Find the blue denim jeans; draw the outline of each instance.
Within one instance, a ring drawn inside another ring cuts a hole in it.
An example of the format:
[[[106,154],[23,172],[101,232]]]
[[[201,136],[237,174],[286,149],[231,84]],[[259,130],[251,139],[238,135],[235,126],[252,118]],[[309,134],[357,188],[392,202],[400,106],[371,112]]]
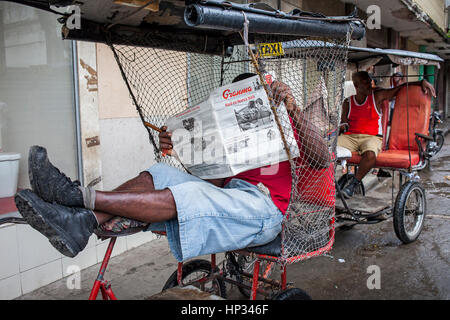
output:
[[[257,187],[245,181],[238,179],[233,179],[223,188],[219,188],[208,182],[164,164],[157,164],[148,169],[153,178],[154,185],[156,190],[169,189],[172,193],[177,207],[177,218],[168,221],[150,224],[146,231],[166,231],[170,249],[177,260],[181,262],[197,256],[234,250],[266,244],[274,239],[281,231],[281,226],[283,215],[273,203],[270,197],[261,192]]]

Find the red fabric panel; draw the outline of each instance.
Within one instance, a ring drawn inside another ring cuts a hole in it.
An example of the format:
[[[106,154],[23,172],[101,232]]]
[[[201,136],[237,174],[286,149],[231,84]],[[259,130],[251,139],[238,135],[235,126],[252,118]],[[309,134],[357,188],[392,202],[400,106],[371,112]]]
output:
[[[378,155],[376,163],[376,167],[384,168],[382,167],[404,169],[409,168],[409,152],[406,150],[387,150],[382,152]],[[352,152],[352,158],[347,162],[350,164],[359,164],[361,157],[357,152]],[[411,152],[411,160],[412,166],[416,165],[420,162],[419,152]]]
[[[0,198],[0,215],[3,214],[14,212],[18,211],[18,210],[15,205],[14,198],[15,197],[8,197],[4,198]]]
[[[415,133],[419,133],[428,135],[428,128],[431,109],[431,97],[425,94],[420,86],[410,86],[409,88],[403,87],[399,92],[396,98],[395,108],[394,109],[390,135],[389,150],[408,150],[408,145],[410,146],[411,150],[418,151],[418,147],[415,141]],[[408,125],[408,114],[409,116],[409,145],[408,142],[408,135],[407,131]]]

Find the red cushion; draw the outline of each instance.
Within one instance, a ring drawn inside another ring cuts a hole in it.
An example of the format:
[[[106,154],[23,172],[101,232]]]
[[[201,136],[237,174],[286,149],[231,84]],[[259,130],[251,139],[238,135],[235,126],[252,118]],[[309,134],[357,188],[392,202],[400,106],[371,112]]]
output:
[[[392,121],[389,144],[389,150],[408,150],[408,146],[412,150],[418,151],[418,146],[415,140],[415,133],[428,134],[429,119],[431,110],[431,100],[430,96],[424,94],[421,86],[410,86],[409,88],[403,87],[396,96],[396,101]],[[407,134],[409,127],[409,139]],[[408,124],[407,118],[409,118],[409,122]]]
[[[405,169],[409,168],[409,162],[410,164],[409,156],[409,152],[406,150],[387,150],[383,151],[378,155],[376,163],[376,167],[387,168],[394,168]],[[419,153],[416,151],[411,151],[411,165],[413,166],[417,165],[420,161]],[[361,157],[357,152],[352,152],[352,158],[347,162],[350,164],[359,164]]]

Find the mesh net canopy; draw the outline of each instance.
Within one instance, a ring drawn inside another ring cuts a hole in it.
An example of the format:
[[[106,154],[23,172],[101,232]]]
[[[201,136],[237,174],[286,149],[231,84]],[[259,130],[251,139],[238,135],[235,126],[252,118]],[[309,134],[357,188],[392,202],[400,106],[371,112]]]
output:
[[[281,257],[280,261],[290,263],[323,254],[331,249],[334,239],[335,190],[334,188],[335,156],[347,60],[348,36],[341,39],[315,38],[302,38],[283,42],[281,36],[269,35],[260,37],[248,46],[256,56],[259,70],[256,70],[245,45],[223,46],[223,55],[214,55],[202,54],[185,44],[173,43],[173,50],[167,49],[163,50],[157,40],[146,39],[147,43],[139,47],[126,45],[127,39],[123,38],[120,45],[110,44],[133,101],[144,124],[151,124],[157,127],[162,127],[168,118],[207,99],[212,90],[232,82],[235,77],[243,73],[270,73],[275,79],[288,85],[292,91],[297,106],[300,111],[301,125],[293,130],[293,136],[286,136],[286,144],[298,144],[301,156],[291,160],[292,188],[289,206],[283,220]],[[147,126],[150,141],[154,148],[154,155],[157,162],[163,162],[183,170],[183,166],[174,157],[162,157],[159,149],[158,133]],[[262,49],[268,44],[277,44],[283,47],[275,53],[269,54]],[[288,119],[280,119],[281,128],[293,127],[293,123]],[[327,151],[325,155],[320,150],[320,146],[325,146]],[[169,45],[165,42],[164,49]]]

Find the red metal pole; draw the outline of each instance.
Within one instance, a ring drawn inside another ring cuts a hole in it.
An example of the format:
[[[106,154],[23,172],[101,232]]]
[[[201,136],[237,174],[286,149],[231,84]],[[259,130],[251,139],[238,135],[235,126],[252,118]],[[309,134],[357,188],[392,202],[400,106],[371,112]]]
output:
[[[286,288],[286,265],[284,265],[280,268],[282,268],[281,280],[282,290],[285,290]]]
[[[95,280],[93,288],[91,291],[89,298],[89,300],[96,300],[101,283],[99,280]]]
[[[104,283],[101,283],[100,288],[102,296],[103,301],[104,300],[108,300],[108,296]]]
[[[177,282],[180,287],[182,287],[182,272],[183,264],[182,262],[178,262],[177,275]]]
[[[110,240],[108,247],[103,260],[96,280],[95,280],[93,288],[89,297],[89,300],[96,300],[98,293],[99,290],[103,280],[103,277],[110,259],[112,251],[114,247],[116,241],[116,237],[112,237]]]
[[[108,296],[110,300],[117,300],[117,299],[111,288],[110,284],[105,290],[107,295]]]
[[[253,275],[252,287],[250,299],[253,300],[255,300],[258,286],[258,282],[260,266],[260,261],[261,260],[257,259],[254,266]]]
[[[211,272],[215,272],[214,271],[216,268],[216,254],[211,254]]]

